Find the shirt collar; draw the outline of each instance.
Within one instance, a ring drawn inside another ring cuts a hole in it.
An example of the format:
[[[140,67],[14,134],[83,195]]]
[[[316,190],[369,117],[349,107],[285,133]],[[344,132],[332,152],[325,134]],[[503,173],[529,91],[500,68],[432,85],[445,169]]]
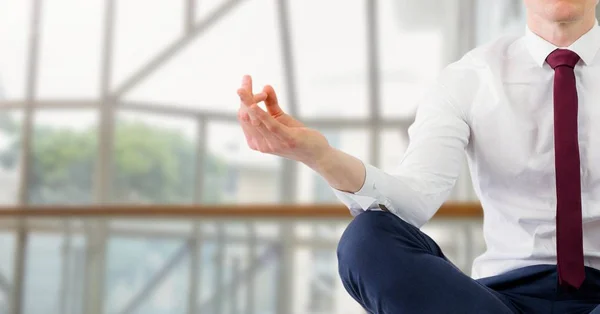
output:
[[[527,26],[526,29],[526,33],[525,37],[527,48],[537,64],[542,68],[548,55],[553,51],[559,48],[563,48],[568,49],[578,54],[582,60],[586,65],[590,65],[593,61],[597,53],[600,49],[600,27],[596,21],[596,25],[589,31],[568,47],[558,47],[543,39],[536,34]]]

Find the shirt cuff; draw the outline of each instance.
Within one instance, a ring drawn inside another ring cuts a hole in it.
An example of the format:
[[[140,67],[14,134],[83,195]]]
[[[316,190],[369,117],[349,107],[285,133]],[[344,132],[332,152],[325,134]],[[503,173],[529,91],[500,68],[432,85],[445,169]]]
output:
[[[366,170],[365,180],[362,187],[357,192],[353,193],[347,192],[332,188],[337,198],[345,204],[350,209],[351,213],[355,216],[366,210],[382,210],[379,206],[379,194],[375,187],[375,182],[380,170],[369,164],[363,163]]]
[[[365,196],[372,196],[370,197],[376,196],[377,193],[375,189],[375,183],[377,175],[381,170],[369,164],[363,163],[366,169],[365,180],[362,187],[356,192],[352,195]]]

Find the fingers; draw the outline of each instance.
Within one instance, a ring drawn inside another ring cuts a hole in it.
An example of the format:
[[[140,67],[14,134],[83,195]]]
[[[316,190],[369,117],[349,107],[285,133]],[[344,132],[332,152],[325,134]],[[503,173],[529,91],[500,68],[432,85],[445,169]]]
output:
[[[242,86],[237,91],[241,101],[241,105],[238,113],[238,117],[250,148],[259,151],[269,153],[275,153],[280,151],[284,148],[290,147],[294,141],[289,128],[285,125],[279,122],[274,118],[284,113],[279,106],[276,94],[273,88],[267,84],[262,92],[253,95],[252,88],[252,80],[249,75],[245,75],[242,80]],[[256,104],[265,101],[268,113],[261,108]]]
[[[288,127],[274,119],[271,115],[255,104],[249,108],[249,113],[251,117],[255,117],[255,119],[259,121],[261,126],[263,126],[270,133],[271,133],[282,141],[286,143],[292,142],[293,138],[290,131]]]
[[[243,122],[243,121],[240,123],[244,133],[248,146],[253,150],[260,150],[260,147],[265,145],[262,143],[263,139],[262,135],[259,133],[257,129],[248,122]]]
[[[253,104],[253,99],[254,101],[252,94],[248,92],[245,88],[241,88],[237,90],[237,93],[240,98],[241,101],[244,105],[249,106],[252,104]]]
[[[249,121],[245,121],[242,119],[240,119],[241,125],[245,135],[248,145],[251,149],[266,153],[275,153],[280,151],[282,147],[288,147],[284,141],[274,133],[269,130],[265,125],[266,124],[261,123],[257,126],[252,125]]]
[[[248,113],[250,122],[255,126],[258,126],[260,123],[257,119],[248,109],[249,108],[254,104],[254,97],[244,88],[240,88],[237,92],[239,96],[242,103],[242,108],[239,109],[243,112],[245,111]],[[246,117],[242,117],[243,120]]]
[[[267,110],[269,114],[275,117],[279,116],[279,115],[283,114],[283,112],[278,103],[278,101],[277,96],[272,86],[268,85],[266,85],[263,89],[263,93],[265,93],[267,97],[266,96],[265,102]]]
[[[261,92],[254,95],[254,103],[259,103],[265,101],[267,101],[266,100],[268,96],[265,92]]]
[[[252,84],[252,80],[251,76],[247,75],[244,75],[242,79],[242,88],[245,89],[251,96],[253,93]]]

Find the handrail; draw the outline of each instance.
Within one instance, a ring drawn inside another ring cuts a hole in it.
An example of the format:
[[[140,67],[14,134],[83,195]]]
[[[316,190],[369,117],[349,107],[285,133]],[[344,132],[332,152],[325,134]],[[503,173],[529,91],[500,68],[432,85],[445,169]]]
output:
[[[250,205],[77,205],[57,206],[59,205],[15,207],[0,207],[0,218],[22,217],[27,218],[46,218],[75,217],[79,218],[94,217],[129,217],[142,218],[165,217],[195,217],[228,218],[302,218],[325,219],[329,218],[350,219],[351,217],[347,208],[343,205],[331,204],[271,204],[265,205],[254,204]],[[479,202],[446,202],[436,214],[434,218],[482,218],[482,210]]]

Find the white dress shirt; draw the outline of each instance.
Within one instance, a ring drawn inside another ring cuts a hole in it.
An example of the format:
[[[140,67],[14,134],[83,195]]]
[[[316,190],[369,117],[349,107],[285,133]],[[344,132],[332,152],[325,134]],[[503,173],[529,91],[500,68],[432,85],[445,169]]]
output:
[[[354,194],[333,189],[337,196],[355,215],[366,209],[377,209],[379,204],[386,206],[390,211],[413,225],[420,227],[430,219],[448,197],[457,179],[466,152],[474,188],[481,202],[484,212],[483,228],[487,251],[473,262],[472,277],[478,278],[496,275],[517,268],[538,264],[556,264],[556,204],[553,129],[553,85],[554,71],[544,60],[556,47],[527,29],[524,36],[503,37],[491,43],[473,50],[443,70],[437,82],[419,104],[415,121],[409,129],[410,140],[406,153],[393,172],[387,173],[365,162],[366,178],[363,187]],[[600,53],[600,27],[597,25],[568,48],[582,57],[575,69],[579,104],[578,130],[580,147],[584,256],[585,265],[600,269]]]

